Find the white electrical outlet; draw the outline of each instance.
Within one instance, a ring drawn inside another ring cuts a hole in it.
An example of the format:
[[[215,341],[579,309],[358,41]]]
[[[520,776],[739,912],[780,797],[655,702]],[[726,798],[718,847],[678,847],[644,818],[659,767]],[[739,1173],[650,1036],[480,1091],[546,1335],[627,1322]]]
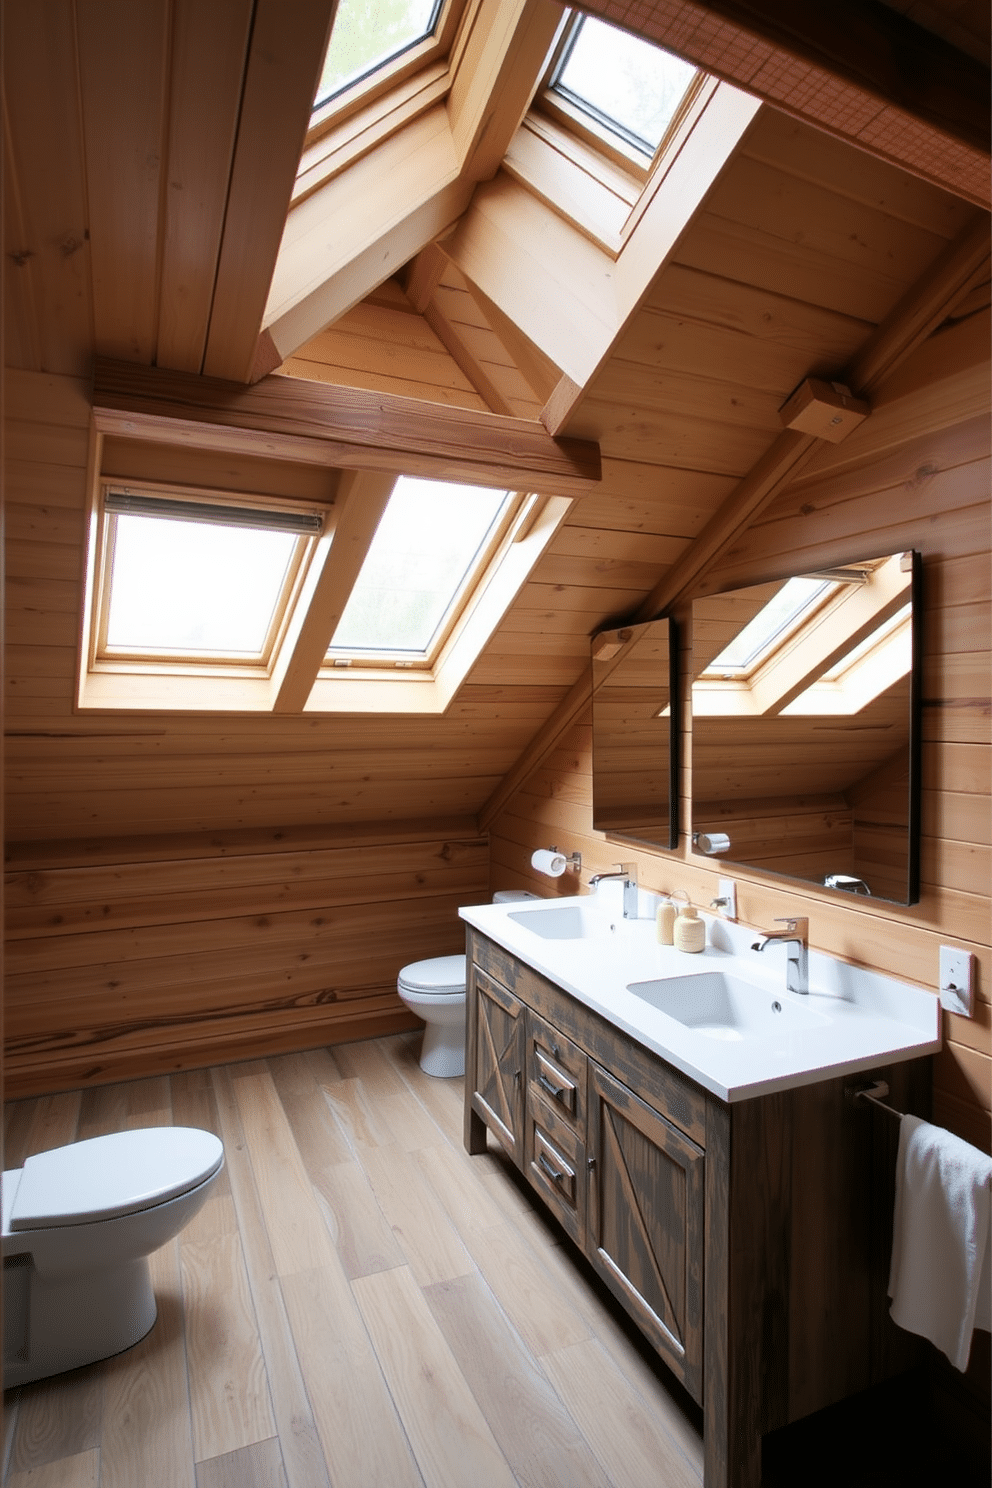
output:
[[[950,1012],[968,1017],[972,1016],[973,1001],[972,972],[973,957],[970,952],[955,947],[941,946],[939,953],[939,995],[942,1006]]]
[[[718,908],[723,918],[734,921],[737,919],[737,907],[736,884],[734,880],[721,878],[718,882],[718,895],[712,902],[713,906]]]

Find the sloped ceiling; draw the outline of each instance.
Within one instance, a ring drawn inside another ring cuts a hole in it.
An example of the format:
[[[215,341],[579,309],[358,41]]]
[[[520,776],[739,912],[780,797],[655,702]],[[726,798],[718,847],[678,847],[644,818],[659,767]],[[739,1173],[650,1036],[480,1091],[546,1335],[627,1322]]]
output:
[[[281,373],[338,386],[397,392],[432,402],[546,420],[556,432],[596,440],[603,454],[602,488],[579,500],[470,674],[449,717],[434,723],[377,723],[384,761],[417,743],[445,791],[416,789],[416,810],[478,811],[530,737],[583,680],[591,632],[612,621],[656,608],[679,592],[673,575],[693,575],[752,513],[748,483],[781,445],[780,406],[803,377],[844,375],[905,302],[919,295],[978,218],[971,202],[778,111],[763,107],[690,216],[666,245],[580,383],[567,387],[555,350],[514,298],[514,281],[479,283],[469,213],[496,210],[516,187],[505,172],[459,183],[436,223],[398,232],[387,257],[362,265],[336,316],[282,352]],[[12,367],[89,379],[95,352],[133,363],[249,380],[333,3],[235,0],[216,8],[195,0],[7,1],[6,19],[6,351]],[[915,324],[918,338],[988,280],[978,257]],[[558,13],[549,0],[514,0],[515,36],[541,37]],[[395,809],[372,786],[340,805],[350,816],[413,810],[397,785]],[[247,820],[242,797],[211,800],[217,819]],[[76,645],[78,607],[66,601],[60,645]],[[469,729],[476,741],[458,779],[450,755]],[[182,743],[160,779],[183,778]],[[273,808],[258,798],[257,820],[271,821]],[[352,730],[358,772],[362,730]],[[252,721],[253,737],[272,720]]]

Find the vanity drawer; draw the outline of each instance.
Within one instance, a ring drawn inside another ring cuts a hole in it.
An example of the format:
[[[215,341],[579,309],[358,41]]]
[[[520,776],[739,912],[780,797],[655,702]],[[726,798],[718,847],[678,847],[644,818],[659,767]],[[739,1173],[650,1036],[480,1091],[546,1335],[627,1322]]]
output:
[[[584,1051],[552,1025],[531,1011],[528,1016],[528,1085],[535,1090],[541,1100],[577,1132],[584,1131],[586,1100],[587,1057]]]
[[[542,1098],[532,1086],[528,1094],[528,1102],[525,1145],[525,1172],[533,1185],[573,1239],[581,1243],[586,1208],[587,1168],[585,1144],[571,1127]]]

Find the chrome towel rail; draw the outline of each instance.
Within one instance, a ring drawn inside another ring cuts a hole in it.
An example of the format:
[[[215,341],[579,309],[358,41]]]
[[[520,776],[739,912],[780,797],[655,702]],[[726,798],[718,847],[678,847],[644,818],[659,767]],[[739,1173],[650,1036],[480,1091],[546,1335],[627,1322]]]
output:
[[[860,1087],[848,1087],[844,1093],[854,1102],[861,1100],[869,1102],[890,1115],[901,1121],[903,1113],[884,1103],[884,1097],[889,1096],[889,1087],[887,1082],[883,1080],[876,1080],[872,1084]]]

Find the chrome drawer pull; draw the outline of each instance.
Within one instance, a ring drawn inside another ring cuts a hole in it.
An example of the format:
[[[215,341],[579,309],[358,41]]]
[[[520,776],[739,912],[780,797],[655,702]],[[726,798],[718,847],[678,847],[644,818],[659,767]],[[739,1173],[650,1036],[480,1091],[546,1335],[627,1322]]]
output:
[[[543,1152],[539,1152],[537,1156],[537,1162],[554,1182],[559,1183],[565,1179],[566,1175],[562,1172],[555,1169]]]
[[[556,1099],[560,1099],[570,1087],[566,1085],[561,1086],[557,1086],[544,1075],[543,1071],[539,1070],[536,1078],[538,1083]]]

